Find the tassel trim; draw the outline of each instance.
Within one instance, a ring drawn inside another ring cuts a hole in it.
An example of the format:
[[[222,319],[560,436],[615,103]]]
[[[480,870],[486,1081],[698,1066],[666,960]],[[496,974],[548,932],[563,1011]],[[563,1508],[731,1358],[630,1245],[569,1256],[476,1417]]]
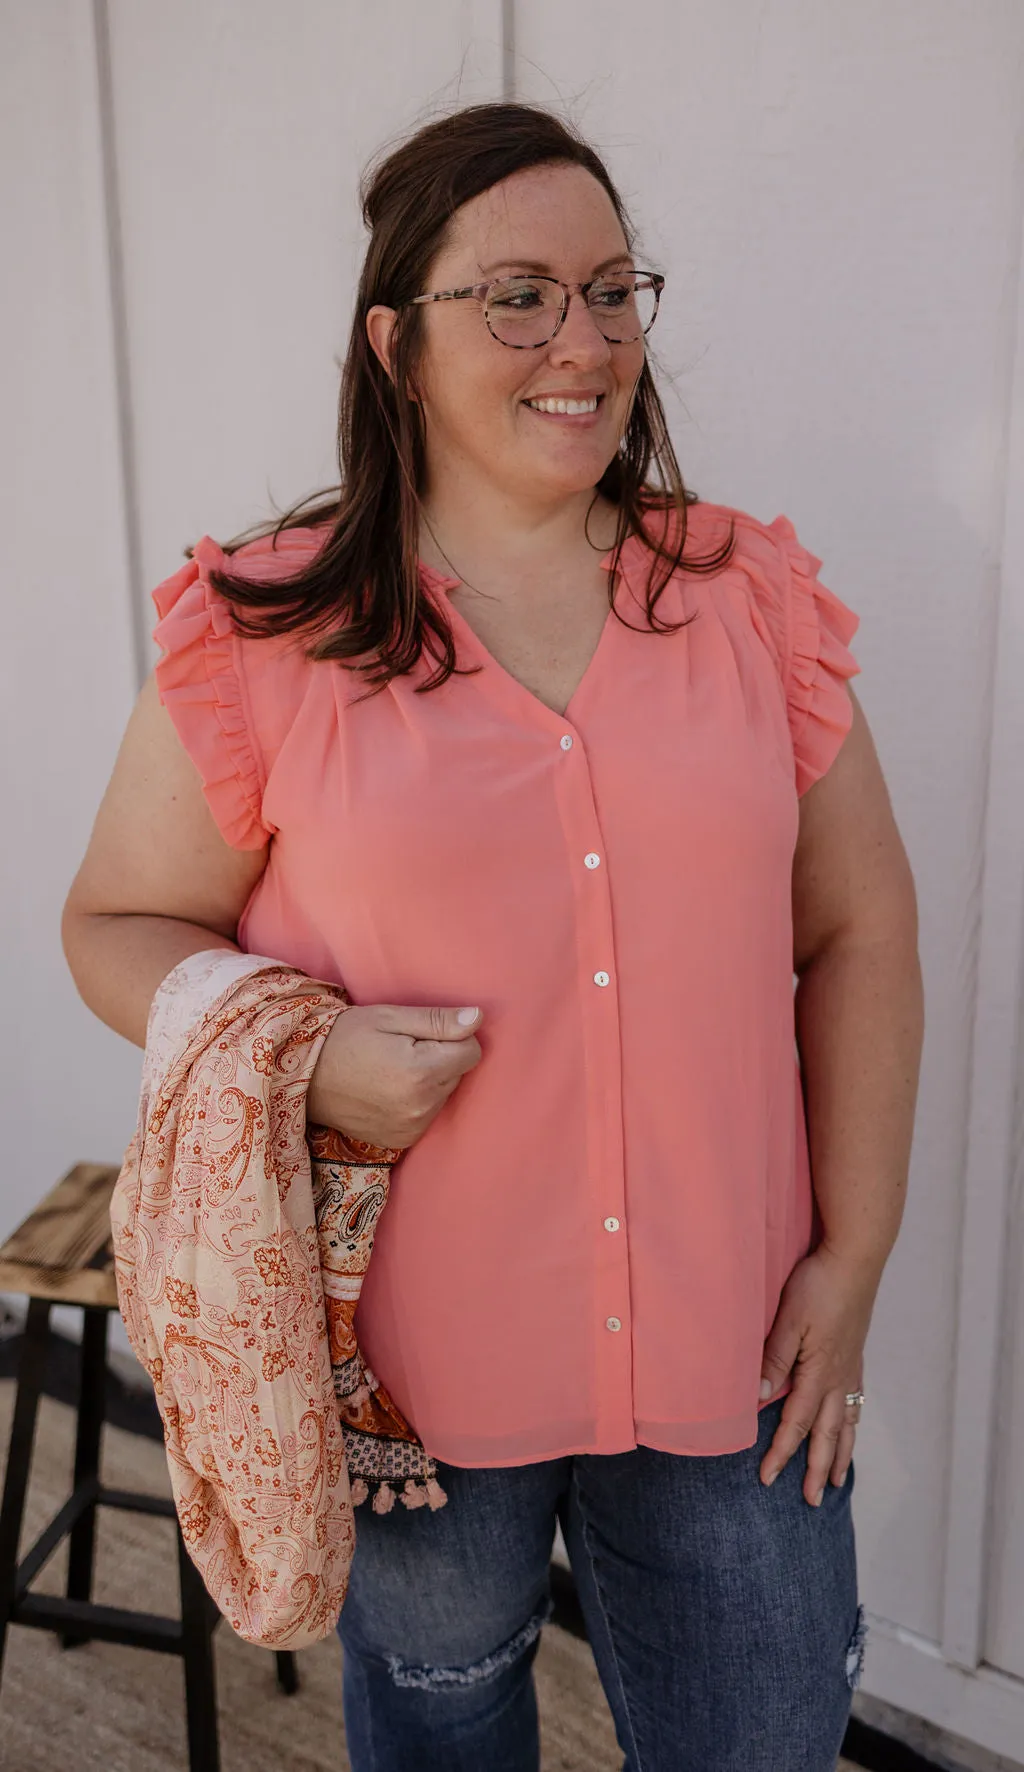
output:
[[[422,1479],[408,1478],[398,1494],[387,1480],[383,1479],[372,1489],[363,1477],[351,1479],[350,1497],[353,1508],[362,1505],[372,1496],[372,1508],[375,1513],[384,1514],[392,1511],[396,1498],[408,1509],[416,1509],[427,1506],[432,1512],[447,1504],[448,1496],[434,1475]]]
[[[368,1431],[345,1422],[346,1408],[341,1402],[342,1428],[351,1504],[354,1508],[370,1501],[374,1513],[383,1514],[391,1512],[397,1499],[408,1509],[428,1508],[433,1512],[447,1504],[448,1497],[437,1478],[437,1464],[416,1438]]]

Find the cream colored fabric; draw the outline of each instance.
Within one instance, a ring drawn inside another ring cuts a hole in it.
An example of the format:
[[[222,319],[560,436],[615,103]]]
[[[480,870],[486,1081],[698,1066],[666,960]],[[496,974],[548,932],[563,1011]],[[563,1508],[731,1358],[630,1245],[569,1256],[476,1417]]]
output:
[[[130,1342],[152,1379],[162,1416],[173,1495],[185,1542],[213,1598],[240,1636],[266,1645],[297,1647],[330,1634],[343,1603],[355,1541],[353,1506],[375,1487],[373,1507],[386,1512],[397,1496],[409,1507],[444,1505],[433,1462],[359,1355],[351,1323],[398,1151],[366,1146],[305,1122],[306,1090],[324,1041],[348,1002],[343,992],[265,957],[216,950],[193,956],[165,978],[151,1008],[137,1126],[111,1201],[119,1302]]]

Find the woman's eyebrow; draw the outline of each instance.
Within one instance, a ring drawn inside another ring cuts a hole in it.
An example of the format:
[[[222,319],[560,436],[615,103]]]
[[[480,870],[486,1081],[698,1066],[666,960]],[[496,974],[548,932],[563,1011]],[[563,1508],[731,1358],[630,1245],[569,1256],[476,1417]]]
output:
[[[504,259],[487,266],[478,266],[481,275],[486,276],[502,268],[520,270],[540,275],[557,276],[547,263],[532,262],[521,259]],[[615,265],[619,265],[632,260],[633,255],[627,251],[612,256],[593,267],[593,274],[597,274]]]

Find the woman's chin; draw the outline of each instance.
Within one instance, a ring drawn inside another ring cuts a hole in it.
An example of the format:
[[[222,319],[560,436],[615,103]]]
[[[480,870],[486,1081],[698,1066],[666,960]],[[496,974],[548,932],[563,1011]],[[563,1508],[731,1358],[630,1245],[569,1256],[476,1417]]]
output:
[[[604,452],[580,451],[568,460],[566,451],[554,459],[538,459],[534,457],[526,483],[534,495],[540,487],[551,498],[566,498],[586,492],[592,492],[603,476],[613,458],[608,458]]]

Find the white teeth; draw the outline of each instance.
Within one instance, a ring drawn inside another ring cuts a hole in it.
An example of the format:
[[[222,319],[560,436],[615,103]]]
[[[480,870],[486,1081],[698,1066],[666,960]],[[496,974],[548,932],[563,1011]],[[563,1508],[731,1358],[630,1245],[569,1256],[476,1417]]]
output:
[[[527,402],[533,409],[544,412],[569,415],[591,413],[597,410],[598,400],[596,396],[585,400],[557,399],[532,399]]]

